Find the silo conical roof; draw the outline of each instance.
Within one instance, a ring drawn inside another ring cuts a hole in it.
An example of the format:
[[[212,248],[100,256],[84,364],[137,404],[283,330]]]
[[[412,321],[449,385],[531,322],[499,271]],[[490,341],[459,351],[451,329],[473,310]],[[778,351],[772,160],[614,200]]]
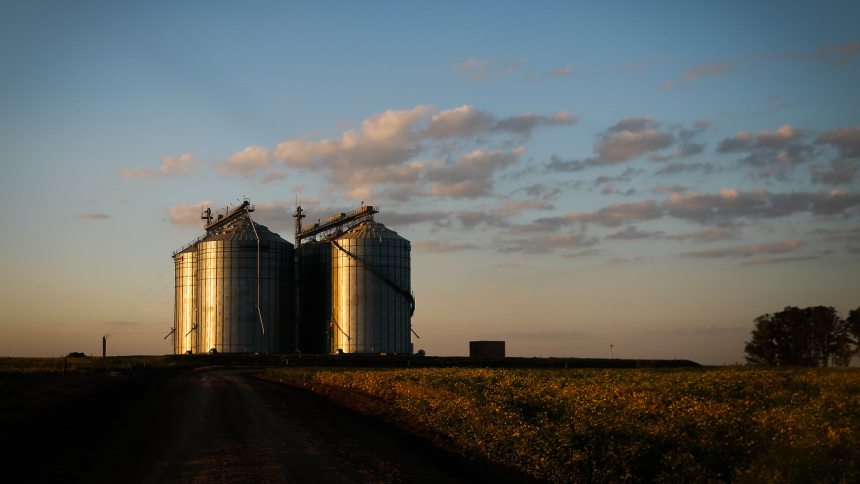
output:
[[[239,241],[256,241],[258,235],[261,242],[282,242],[292,245],[292,244],[268,229],[268,227],[252,221],[247,217],[242,217],[229,223],[203,238],[200,242],[236,240]]]
[[[408,240],[388,228],[383,224],[375,221],[365,221],[354,227],[348,231],[338,236],[337,239],[395,239]]]

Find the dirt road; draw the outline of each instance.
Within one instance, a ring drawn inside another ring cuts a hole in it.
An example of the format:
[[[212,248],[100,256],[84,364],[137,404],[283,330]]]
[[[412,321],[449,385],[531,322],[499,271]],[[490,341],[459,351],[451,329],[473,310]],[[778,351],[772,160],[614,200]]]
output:
[[[67,482],[401,482],[519,482],[523,478],[484,463],[469,462],[372,418],[355,414],[306,391],[255,378],[251,369],[183,370],[150,377],[145,383],[118,384],[113,392],[57,415],[47,416],[36,424],[27,426],[32,433],[15,439],[19,444],[16,461],[4,467],[14,479],[10,481]]]

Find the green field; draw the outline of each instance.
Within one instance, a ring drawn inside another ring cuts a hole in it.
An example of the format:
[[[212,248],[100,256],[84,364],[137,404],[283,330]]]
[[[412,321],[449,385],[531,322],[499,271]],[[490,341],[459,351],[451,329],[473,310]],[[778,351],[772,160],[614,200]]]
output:
[[[264,377],[310,388],[342,402],[364,402],[363,411],[379,414],[417,432],[434,437],[450,448],[513,467],[534,477],[557,482],[659,481],[824,482],[860,482],[860,369],[762,369],[746,368],[657,370],[651,369],[577,369],[573,370],[440,368],[367,370],[363,369],[267,369]]]

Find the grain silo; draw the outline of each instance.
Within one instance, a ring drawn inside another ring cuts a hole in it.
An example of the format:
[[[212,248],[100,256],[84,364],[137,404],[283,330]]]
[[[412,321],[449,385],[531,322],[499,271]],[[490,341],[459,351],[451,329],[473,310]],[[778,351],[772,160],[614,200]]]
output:
[[[296,249],[297,298],[299,342],[298,347],[301,352],[317,354],[329,352],[328,333],[331,311],[331,243],[324,241],[314,241],[300,245]]]
[[[301,206],[296,209],[296,242],[299,270],[299,302],[300,340],[308,343],[309,351],[316,351],[320,342],[319,335],[325,334],[325,344],[321,350],[333,353],[411,353],[411,318],[415,305],[410,282],[410,242],[372,219],[379,210],[362,204],[360,209],[347,213],[339,213],[309,227],[302,228],[302,220],[305,216]]]
[[[294,350],[295,331],[293,245],[268,229],[252,220],[253,207],[247,201],[212,221],[211,210],[207,209],[203,217],[207,222],[205,235],[174,255],[177,276],[174,342],[174,352],[184,353],[191,349],[194,353],[219,352],[288,352]]]
[[[175,274],[174,341],[174,354],[184,354],[188,352],[193,352],[196,346],[195,342],[197,334],[196,329],[196,245],[192,245],[174,254]]]
[[[346,353],[411,353],[411,317],[414,310],[414,301],[410,286],[410,242],[385,226],[371,219],[363,222],[332,240],[332,307],[330,348],[334,352],[342,351]]]

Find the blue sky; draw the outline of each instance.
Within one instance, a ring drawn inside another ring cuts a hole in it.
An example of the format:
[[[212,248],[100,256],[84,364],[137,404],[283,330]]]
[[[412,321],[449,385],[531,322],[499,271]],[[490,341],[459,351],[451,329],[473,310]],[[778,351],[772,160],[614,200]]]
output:
[[[434,354],[465,354],[469,339],[506,339],[511,355],[607,356],[610,343],[624,357],[689,358],[712,364],[739,362],[755,316],[791,305],[831,305],[844,313],[860,304],[856,272],[860,250],[860,118],[856,85],[860,85],[860,9],[855,2],[600,3],[548,2],[307,2],[149,2],[4,2],[0,10],[0,162],[3,168],[0,273],[0,355],[56,355],[74,351],[96,352],[103,333],[116,353],[164,353],[171,349],[161,338],[172,325],[172,251],[198,235],[201,204],[223,207],[249,196],[257,206],[258,220],[292,241],[291,211],[297,196],[316,219],[365,202],[382,206],[381,220],[413,242],[416,346]]]

